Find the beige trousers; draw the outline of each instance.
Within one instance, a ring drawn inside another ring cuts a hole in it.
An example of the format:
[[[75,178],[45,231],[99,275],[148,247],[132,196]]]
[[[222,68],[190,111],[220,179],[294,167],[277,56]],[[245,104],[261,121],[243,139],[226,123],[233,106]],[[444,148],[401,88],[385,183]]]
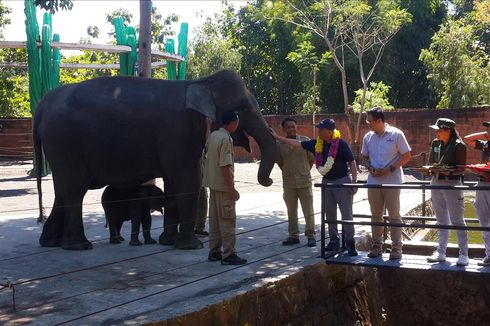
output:
[[[387,208],[390,223],[401,223],[400,206],[400,189],[368,188],[368,199],[372,216],[372,222],[384,222],[383,218],[385,207]],[[399,227],[390,227],[391,238],[392,242],[392,248],[402,249],[402,229]],[[380,245],[383,241],[383,232],[384,228],[381,226],[372,226],[372,232],[373,244]]]
[[[223,248],[222,258],[224,259],[236,252],[235,249],[236,212],[234,201],[229,199],[229,195],[227,192],[215,191],[210,188],[209,209],[209,250],[210,254],[221,253],[221,248]]]
[[[315,225],[313,203],[313,199],[312,188],[311,187],[299,188],[284,188],[283,197],[287,208],[288,218],[288,229],[289,237],[297,238],[299,237],[298,216],[298,199],[301,205],[305,220],[305,235],[308,237],[315,237]]]

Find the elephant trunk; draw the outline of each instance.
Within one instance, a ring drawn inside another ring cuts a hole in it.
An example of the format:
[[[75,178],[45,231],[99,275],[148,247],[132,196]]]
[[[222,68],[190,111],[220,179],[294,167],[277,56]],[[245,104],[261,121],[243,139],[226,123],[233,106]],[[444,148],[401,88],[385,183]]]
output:
[[[243,126],[246,132],[255,139],[259,146],[261,153],[261,159],[257,177],[260,184],[266,187],[270,186],[273,182],[270,175],[276,160],[276,142],[269,129],[269,127],[261,114],[254,111],[248,119],[241,119],[241,124],[243,121]]]

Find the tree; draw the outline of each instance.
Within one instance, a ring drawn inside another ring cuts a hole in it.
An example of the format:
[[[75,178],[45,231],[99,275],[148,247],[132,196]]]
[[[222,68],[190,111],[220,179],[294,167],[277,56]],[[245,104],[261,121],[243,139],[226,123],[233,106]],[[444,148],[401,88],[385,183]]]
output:
[[[319,97],[319,93],[317,83],[317,74],[320,70],[320,66],[326,64],[331,57],[331,52],[325,52],[320,55],[317,55],[314,47],[309,40],[304,40],[299,45],[296,51],[293,51],[288,54],[287,58],[297,66],[298,70],[303,71],[305,74],[303,78],[304,82],[308,87],[307,91],[301,94],[305,99],[302,112],[312,114],[312,122],[313,126],[316,124],[315,117],[317,111],[319,111],[317,104]],[[315,134],[315,127],[313,127],[313,134]]]
[[[98,38],[100,33],[100,31],[98,27],[96,26],[88,26],[87,29],[87,33],[90,37],[94,38]]]
[[[286,58],[288,53],[295,50],[297,46],[297,42],[294,36],[294,26],[277,20],[273,21],[268,20],[263,13],[268,3],[258,0],[254,4],[250,3],[236,12],[231,6],[227,7],[218,21],[223,25],[223,34],[231,40],[234,48],[238,49],[242,56],[241,68],[240,72],[251,91],[255,96],[263,113],[268,114],[295,114],[297,105],[295,95],[303,90],[300,74],[294,64]]]
[[[60,10],[70,10],[73,8],[73,4],[72,0],[34,0],[34,4],[45,10],[49,11],[53,14]]]
[[[362,98],[365,97],[365,107],[380,107],[386,110],[393,110],[395,109],[390,103],[388,99],[388,93],[391,87],[386,85],[382,82],[371,82],[369,87],[365,94],[363,87],[355,92],[356,95],[353,104],[353,108],[354,112],[359,113],[361,112],[361,106]]]
[[[438,108],[457,108],[473,106],[490,103],[490,89],[488,85],[490,78],[490,57],[480,46],[476,33],[477,27],[471,22],[464,18],[459,20],[449,19],[433,37],[430,47],[422,51],[420,58],[427,67],[429,72],[428,77],[440,99],[437,105]]]
[[[364,95],[361,102],[361,112],[363,107],[368,84],[378,63],[381,59],[387,45],[402,26],[410,21],[411,15],[404,9],[400,8],[399,1],[380,0],[374,2],[363,0],[320,0],[311,2],[295,1],[275,1],[275,17],[294,24],[309,31],[314,35],[323,39],[332,55],[333,60],[341,75],[344,104],[344,111],[349,121],[351,143],[358,143],[359,137],[358,131],[353,138],[353,133],[355,129],[359,130],[360,115],[356,127],[354,127],[349,106],[345,60],[345,52],[348,51],[357,58]],[[366,56],[371,56],[371,61],[367,63]]]
[[[194,79],[204,77],[212,74],[222,69],[229,69],[239,72],[241,67],[241,55],[239,50],[232,47],[232,43],[221,34],[218,25],[212,22],[211,18],[207,18],[204,24],[197,30],[196,35],[190,45],[188,64],[187,78]]]
[[[149,0],[140,0],[140,21],[138,41],[138,76],[142,77],[151,78],[151,54],[152,32],[151,11],[152,13],[152,2]]]

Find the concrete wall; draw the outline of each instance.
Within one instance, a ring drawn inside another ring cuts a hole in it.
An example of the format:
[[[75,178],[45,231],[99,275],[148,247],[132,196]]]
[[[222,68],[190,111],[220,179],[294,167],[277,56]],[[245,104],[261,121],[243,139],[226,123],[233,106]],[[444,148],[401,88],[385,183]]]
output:
[[[307,326],[322,325],[487,325],[490,318],[490,291],[487,274],[385,268],[381,269],[320,264],[306,267],[301,271],[276,282],[237,296],[229,300],[205,308],[196,312],[169,320],[150,324],[155,326],[198,325],[303,325]]]
[[[0,157],[9,158],[31,158],[32,156],[31,119],[0,119]]]
[[[454,109],[441,110],[425,109],[400,109],[395,112],[386,112],[387,122],[403,130],[412,149],[412,156],[428,151],[430,142],[436,136],[428,126],[433,123],[440,117],[447,117],[456,121],[458,130],[462,136],[485,129],[481,126],[481,121],[490,121],[490,107],[482,107],[480,108]],[[0,156],[9,156],[14,155],[27,156],[32,155],[31,124],[31,119],[0,119]],[[248,153],[241,148],[236,147],[236,161],[251,161],[255,159],[260,159],[260,151],[256,143],[251,138],[252,153]],[[299,133],[313,138],[313,123],[310,115],[295,116],[299,125]],[[335,120],[344,138],[348,138],[346,117],[342,114],[333,114],[317,116],[316,121],[329,117]],[[265,118],[269,125],[278,133],[282,133],[280,124],[285,116],[266,116]],[[479,151],[468,149],[468,163],[479,163]],[[362,116],[361,125],[361,136],[369,130]]]

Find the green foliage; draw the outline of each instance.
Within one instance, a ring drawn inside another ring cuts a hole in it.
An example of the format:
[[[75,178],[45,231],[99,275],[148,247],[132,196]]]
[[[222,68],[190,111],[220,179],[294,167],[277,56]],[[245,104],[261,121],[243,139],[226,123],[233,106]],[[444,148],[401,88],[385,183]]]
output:
[[[96,26],[88,26],[87,29],[87,33],[90,37],[94,38],[98,38],[100,33],[100,31],[98,27]]]
[[[490,78],[490,56],[481,48],[475,33],[476,28],[465,19],[455,20],[449,19],[433,37],[430,47],[422,51],[420,58],[425,64],[429,72],[428,77],[440,99],[437,105],[438,108],[460,108],[490,103],[490,89],[488,85]]]
[[[388,93],[391,87],[386,85],[382,81],[378,82],[371,82],[369,87],[366,92],[366,97],[364,107],[365,108],[381,107],[385,110],[392,110],[396,109],[390,104],[388,97]],[[361,112],[361,104],[363,89],[355,90],[355,97],[354,101],[352,105],[354,112],[359,113]]]
[[[118,74],[118,70],[100,69],[60,69],[60,84],[74,83],[99,77],[108,76],[114,76]],[[88,51],[82,51],[82,54],[68,57],[62,59],[62,63],[83,64],[115,64],[119,62],[116,54],[111,54],[102,52]]]
[[[9,17],[7,15],[11,13],[11,9],[6,6],[0,1],[0,39],[3,39],[4,37],[2,29],[11,22]]]
[[[34,4],[45,10],[49,11],[53,14],[60,10],[70,10],[73,8],[73,4],[72,0],[34,0]]]
[[[294,114],[296,102],[294,95],[303,90],[300,74],[294,64],[286,58],[289,52],[296,50],[297,45],[295,27],[283,22],[267,18],[266,14],[268,9],[267,3],[262,0],[255,3],[251,3],[236,12],[230,6],[226,9],[220,21],[223,26],[223,33],[232,40],[233,47],[239,50],[242,56],[242,63],[240,72],[251,91],[257,99],[259,106],[264,114]]]
[[[204,24],[198,29],[195,37],[190,46],[187,70],[187,79],[195,79],[207,76],[223,69],[230,69],[236,71],[240,71],[241,65],[241,55],[239,49],[233,48],[230,40],[222,36],[218,25],[214,23],[209,17]]]
[[[158,44],[158,48],[161,50],[164,49],[164,41],[165,37],[172,36],[176,34],[171,28],[173,23],[177,23],[179,21],[179,17],[175,14],[168,14],[165,18],[158,12],[156,7],[152,6],[151,16],[152,32],[152,44]]]
[[[25,69],[11,68],[0,68],[0,117],[23,117],[30,116],[30,106],[29,99],[28,78]],[[26,49],[2,49],[0,52],[0,62],[26,62],[27,58]]]

